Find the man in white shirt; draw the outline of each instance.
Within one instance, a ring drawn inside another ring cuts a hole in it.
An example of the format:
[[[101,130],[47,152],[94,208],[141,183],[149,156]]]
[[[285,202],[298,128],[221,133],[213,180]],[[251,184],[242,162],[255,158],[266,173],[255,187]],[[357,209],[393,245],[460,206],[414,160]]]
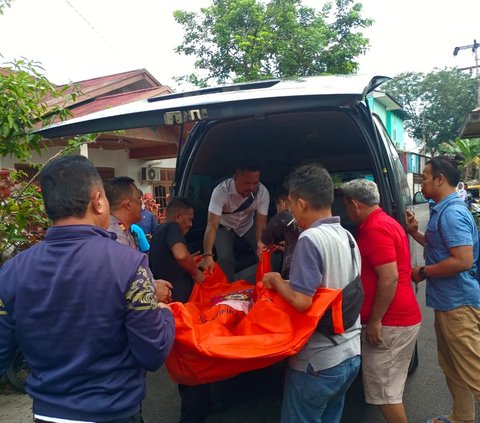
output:
[[[262,231],[266,224],[270,199],[268,190],[260,181],[260,172],[258,163],[251,159],[244,159],[239,162],[233,177],[225,180],[218,184],[213,191],[208,210],[208,218],[204,238],[204,255],[198,267],[212,270],[214,262],[213,255],[213,246],[215,245],[218,263],[230,281],[233,281],[235,269],[234,242],[237,237],[244,238],[250,245],[254,253],[257,249],[257,243],[260,239]]]

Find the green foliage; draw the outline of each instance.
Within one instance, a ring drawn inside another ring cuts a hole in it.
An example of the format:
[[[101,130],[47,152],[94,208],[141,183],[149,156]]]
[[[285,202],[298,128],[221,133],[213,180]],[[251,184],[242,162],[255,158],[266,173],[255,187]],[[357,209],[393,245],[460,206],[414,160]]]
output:
[[[12,4],[13,0],[0,0],[0,15],[3,15],[5,7],[11,7],[11,2]]]
[[[438,153],[441,143],[453,145],[459,134],[468,114],[476,106],[477,81],[464,73],[456,69],[444,69],[426,73],[409,72],[400,74],[387,84],[385,84],[385,90],[401,103],[408,116],[404,123],[410,136],[415,139],[418,145],[432,154]]]
[[[47,125],[55,120],[63,120],[70,116],[69,110],[64,107],[67,102],[73,102],[79,93],[77,88],[69,85],[59,88],[52,84],[40,72],[41,68],[38,63],[25,60],[18,60],[10,64],[13,72],[6,75],[0,75],[0,157],[13,156],[20,162],[32,166],[41,167],[30,162],[32,149],[41,154],[46,147],[42,143],[42,137],[29,133],[36,128]],[[0,264],[5,260],[43,238],[44,232],[49,223],[43,207],[43,202],[38,187],[34,183],[38,176],[38,172],[30,181],[25,182],[26,175],[22,172],[5,169],[0,169]],[[48,160],[51,160],[61,154],[67,154],[78,151],[81,145],[95,140],[96,135],[82,135],[69,140],[65,148]]]
[[[355,59],[368,48],[368,41],[358,30],[371,26],[372,21],[361,17],[362,5],[351,0],[335,0],[335,6],[328,2],[320,12],[301,4],[301,0],[213,0],[212,6],[203,9],[198,13],[179,10],[174,12],[175,21],[183,27],[184,34],[183,43],[176,48],[176,52],[196,58],[195,67],[199,72],[177,78],[199,86],[206,86],[211,82],[222,84],[229,82],[240,82],[278,77],[310,76],[325,73],[353,73],[359,68]]]
[[[0,219],[0,265],[4,261],[18,252],[28,247],[43,238],[45,229],[49,223],[49,220],[45,213],[41,196],[39,189],[36,185],[20,181],[27,175],[22,172],[5,169],[0,169],[0,202],[1,206]]]
[[[42,166],[30,164],[38,169],[37,173],[26,183],[25,179],[27,175],[23,172],[0,168],[0,265],[5,261],[20,251],[43,239],[47,227],[51,223],[45,212],[40,190],[36,183]],[[82,144],[95,142],[96,135],[81,135],[69,140],[66,147],[56,154],[49,158],[45,164],[59,156],[76,152]]]
[[[458,154],[463,158],[461,162],[463,180],[475,179],[480,165],[480,139],[458,139],[452,144],[444,144],[438,147],[440,152],[446,154]]]
[[[70,111],[63,106],[69,101],[74,101],[79,92],[77,88],[66,85],[60,89],[49,82],[47,78],[40,73],[42,69],[39,63],[23,59],[6,64],[11,68],[12,72],[6,75],[0,75],[0,157],[13,156],[21,160],[25,160],[31,157],[31,149],[40,153],[42,137],[29,133],[37,127],[47,125],[55,120],[64,120],[70,116]]]

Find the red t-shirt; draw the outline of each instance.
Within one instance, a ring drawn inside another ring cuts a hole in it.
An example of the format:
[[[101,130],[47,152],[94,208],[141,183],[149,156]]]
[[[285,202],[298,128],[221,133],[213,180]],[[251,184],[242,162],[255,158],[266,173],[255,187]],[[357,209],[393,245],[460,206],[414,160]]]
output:
[[[386,326],[410,326],[421,322],[421,314],[411,282],[411,273],[410,250],[407,235],[399,223],[379,208],[370,214],[359,226],[357,240],[362,259],[362,270],[361,275],[365,293],[365,297],[361,312],[361,323],[367,323],[370,317],[373,304],[375,300],[378,276],[373,268],[387,263],[396,262],[398,271],[398,283],[395,295],[382,320],[382,324]]]

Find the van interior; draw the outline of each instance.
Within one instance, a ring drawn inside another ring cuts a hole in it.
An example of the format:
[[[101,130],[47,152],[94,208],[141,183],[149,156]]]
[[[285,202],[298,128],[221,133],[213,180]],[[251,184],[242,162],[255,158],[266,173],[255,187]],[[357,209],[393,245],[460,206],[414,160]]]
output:
[[[270,216],[275,213],[274,195],[291,170],[300,164],[312,162],[320,163],[329,171],[336,187],[344,182],[358,178],[377,179],[372,162],[372,155],[366,140],[356,122],[344,111],[336,109],[325,111],[308,111],[301,113],[278,114],[245,119],[239,119],[210,124],[203,138],[195,147],[194,157],[184,176],[178,195],[187,196],[193,201],[195,208],[195,217],[193,227],[187,237],[192,251],[202,250],[202,241],[207,219],[208,206],[213,188],[222,180],[233,175],[239,159],[245,157],[254,157],[261,167],[261,182],[268,188],[271,197]],[[355,227],[346,217],[340,192],[336,190],[332,214],[341,216],[342,224],[355,234]],[[237,271],[256,259],[237,263]]]

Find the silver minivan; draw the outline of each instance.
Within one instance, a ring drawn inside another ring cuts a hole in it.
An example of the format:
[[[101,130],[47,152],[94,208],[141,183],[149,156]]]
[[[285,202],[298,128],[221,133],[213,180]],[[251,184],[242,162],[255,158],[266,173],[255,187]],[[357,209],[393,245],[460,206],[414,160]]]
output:
[[[190,131],[188,135],[181,134],[180,139],[185,141],[179,146],[173,195],[188,196],[194,201],[196,214],[194,225],[188,236],[194,248],[200,246],[206,222],[208,203],[212,189],[218,181],[232,174],[239,158],[247,156],[256,158],[261,165],[261,180],[273,193],[296,164],[308,162],[319,162],[327,168],[337,184],[356,178],[367,178],[376,182],[380,191],[382,208],[405,226],[404,210],[411,205],[411,198],[405,174],[397,153],[379,117],[371,113],[365,97],[389,78],[380,76],[370,77],[352,75],[311,77],[286,80],[272,80],[232,85],[162,96],[121,106],[49,126],[38,132],[49,138],[75,134],[164,125],[179,125],[181,129]],[[345,225],[355,233],[354,226],[348,221],[339,197],[335,197],[334,213],[341,216]]]
[[[405,209],[411,207],[411,196],[404,171],[395,148],[381,120],[369,108],[367,96],[389,78],[383,76],[367,77],[359,75],[325,76],[280,80],[272,80],[224,86],[162,96],[113,108],[49,126],[37,132],[51,138],[75,134],[164,125],[179,125],[181,143],[178,150],[173,196],[188,196],[195,204],[195,221],[188,238],[192,251],[200,250],[207,219],[207,213],[211,192],[218,182],[233,173],[239,158],[254,157],[261,164],[261,180],[272,193],[282,184],[287,174],[297,165],[309,162],[320,162],[331,174],[336,185],[357,178],[366,178],[377,183],[381,196],[381,207],[405,227]],[[341,216],[342,224],[355,234],[356,230],[344,211],[340,193],[336,191],[332,213]],[[237,271],[241,272],[255,261],[253,252],[244,251],[241,244],[238,248]],[[415,351],[410,371],[414,370],[417,364],[417,355]],[[412,246],[413,264],[419,255]]]

